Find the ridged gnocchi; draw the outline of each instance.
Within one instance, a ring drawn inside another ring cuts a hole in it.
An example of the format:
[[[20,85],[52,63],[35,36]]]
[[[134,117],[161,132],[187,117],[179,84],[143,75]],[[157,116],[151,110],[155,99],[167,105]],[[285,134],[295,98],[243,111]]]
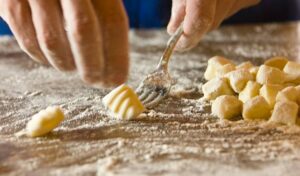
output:
[[[132,89],[126,85],[123,84],[113,90],[102,99],[102,101],[105,107],[109,109],[112,114],[112,116],[118,119],[130,120],[135,118],[143,112],[145,111],[145,108],[138,98],[138,97]]]
[[[61,108],[59,107],[49,107],[46,109],[41,111],[33,116],[32,118],[27,124],[25,132],[27,136],[32,137],[37,137],[45,135],[51,131],[59,125],[64,119],[64,114]]]

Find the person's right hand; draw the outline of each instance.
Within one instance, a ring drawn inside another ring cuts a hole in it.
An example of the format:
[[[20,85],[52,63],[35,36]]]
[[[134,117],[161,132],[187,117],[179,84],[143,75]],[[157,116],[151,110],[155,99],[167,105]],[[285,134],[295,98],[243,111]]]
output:
[[[126,80],[128,71],[128,20],[121,0],[1,0],[0,7],[0,16],[7,22],[11,29],[21,48],[34,60],[46,64],[50,64],[57,69],[63,71],[67,71],[77,69],[82,79],[86,82],[96,87],[117,85],[122,83]]]

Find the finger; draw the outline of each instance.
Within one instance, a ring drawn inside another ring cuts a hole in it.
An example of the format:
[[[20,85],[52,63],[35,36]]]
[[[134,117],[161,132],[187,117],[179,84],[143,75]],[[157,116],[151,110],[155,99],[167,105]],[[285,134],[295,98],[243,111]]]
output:
[[[98,18],[102,31],[103,41],[107,41],[103,43],[104,47],[104,54],[105,62],[104,75],[103,82],[106,87],[111,86],[118,85],[126,81],[128,73],[129,58],[128,53],[129,49],[128,38],[128,20],[123,6],[120,0],[116,0],[102,1],[95,0],[91,2],[93,2],[95,10],[97,14]]]
[[[25,52],[34,60],[38,62],[46,64],[48,63],[40,48],[36,37],[36,33],[33,24],[31,15],[30,8],[27,1],[21,0],[3,0],[1,3],[1,15],[4,20],[8,23],[21,49]]]
[[[74,70],[75,66],[69,44],[63,27],[63,22],[62,15],[59,8],[59,0],[50,0],[46,1],[40,0],[29,0],[29,4],[31,8],[32,16],[39,44],[44,54],[53,67],[59,70]]]
[[[244,0],[242,1],[236,0],[232,7],[231,8],[228,12],[227,14],[227,18],[231,16],[240,10],[244,8],[258,4],[261,0]]]
[[[92,4],[90,0],[60,0],[61,3],[65,20],[68,39],[69,40],[75,61],[76,66],[81,77],[85,82],[90,84],[94,86],[101,86],[101,82],[103,74],[104,69],[104,59],[103,46],[100,26],[97,20],[96,14],[93,8]]]
[[[214,20],[212,25],[211,26],[210,31],[215,29],[219,27],[223,21],[223,20],[227,18],[227,15],[230,10],[233,6],[237,0],[218,0],[216,4],[216,7]]]
[[[169,23],[167,27],[167,30],[170,35],[172,35],[180,25],[184,19],[185,15],[186,4],[186,0],[173,0],[172,3],[172,7],[171,18]]]
[[[180,39],[176,47],[176,50],[178,50],[182,51],[190,49],[196,45],[200,41],[204,34],[208,32],[213,22],[215,14],[216,4],[216,0],[187,0],[186,9],[186,15],[183,24],[184,33]]]

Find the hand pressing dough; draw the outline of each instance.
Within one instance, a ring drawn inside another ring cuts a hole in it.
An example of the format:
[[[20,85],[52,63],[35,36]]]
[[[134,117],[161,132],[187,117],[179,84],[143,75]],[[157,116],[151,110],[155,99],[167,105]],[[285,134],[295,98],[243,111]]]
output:
[[[242,91],[246,85],[248,81],[253,80],[254,80],[253,76],[252,75],[248,70],[244,69],[240,69],[231,72],[226,75],[226,77],[228,77],[230,84],[230,85],[235,92],[238,93]]]
[[[266,65],[272,67],[277,68],[281,70],[283,70],[285,66],[288,62],[288,59],[284,57],[280,57],[281,56],[277,57],[273,57],[265,61],[264,65]]]
[[[276,102],[283,101],[288,101],[297,102],[299,96],[298,92],[295,87],[289,86],[291,87],[287,87],[282,90],[277,94],[276,98]]]
[[[277,102],[274,108],[273,114],[272,115],[270,119],[271,122],[274,122],[289,125],[294,125],[296,122],[298,111],[298,107],[297,103],[290,101],[280,101],[278,102]]]
[[[271,108],[266,100],[261,96],[257,96],[247,101],[243,106],[243,110],[242,114],[244,119],[247,120],[259,120],[268,119],[271,115]]]
[[[227,59],[223,57],[219,56],[216,56],[208,60],[208,65],[206,70],[204,74],[204,78],[207,80],[209,80],[213,79],[217,77],[217,71],[223,66],[227,64],[233,65],[234,67],[234,63]]]
[[[231,88],[229,84],[229,82],[227,78],[214,78],[206,83],[202,86],[202,90],[204,95],[204,98],[208,100],[213,100],[222,95],[233,95],[235,94],[233,90]]]
[[[238,97],[240,98],[238,99],[244,103],[254,97],[259,95],[259,91],[261,87],[262,86],[258,83],[254,81],[248,81],[245,87],[240,93]]]
[[[271,84],[267,84],[263,85],[261,89],[260,90],[259,96],[260,95],[265,98],[265,99],[269,104],[271,108],[273,108],[275,104],[276,100],[276,97],[279,91],[281,91],[284,87],[283,85]]]
[[[241,115],[242,111],[243,104],[242,103],[236,96],[230,95],[225,95],[218,97],[212,104],[212,114],[213,114],[222,119],[232,119]]]
[[[64,114],[60,108],[58,107],[49,107],[46,109],[41,111],[33,116],[32,118],[27,124],[25,132],[27,136],[32,137],[37,137],[45,135],[51,131],[59,125],[64,119]]]
[[[258,72],[257,71],[256,81],[261,84],[283,84],[285,81],[285,75],[282,71],[277,68],[272,67],[264,65],[262,65],[261,67],[260,65]]]
[[[113,90],[107,95],[104,97],[102,101],[105,107],[108,108],[113,115],[113,117],[120,119],[124,119],[128,120],[136,118],[140,114],[145,111],[145,109],[143,105],[138,98],[138,97],[132,89],[126,85],[121,85]]]

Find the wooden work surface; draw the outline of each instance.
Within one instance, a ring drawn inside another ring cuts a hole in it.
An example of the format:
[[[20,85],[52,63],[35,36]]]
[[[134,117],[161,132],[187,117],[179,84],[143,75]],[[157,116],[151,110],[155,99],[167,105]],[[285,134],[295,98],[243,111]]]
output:
[[[13,39],[5,37],[0,37],[0,175],[132,175],[206,175],[229,175],[233,176],[246,175],[266,175],[275,176],[284,175],[295,176],[300,174],[300,127],[270,126],[264,123],[238,121],[234,122],[223,122],[209,114],[209,106],[200,100],[203,71],[205,70],[207,59],[215,55],[222,55],[239,62],[250,60],[257,64],[261,64],[263,60],[275,55],[283,55],[294,59],[298,58],[299,44],[297,40],[298,23],[286,24],[254,25],[225,27],[206,36],[198,47],[187,53],[176,53],[172,58],[170,67],[172,76],[177,82],[176,86],[172,88],[171,96],[157,107],[142,115],[140,119],[133,121],[117,121],[109,118],[101,103],[101,99],[110,90],[95,90],[84,85],[75,73],[64,74],[53,69],[41,66],[31,61],[26,55],[22,53]],[[130,31],[131,47],[131,68],[129,85],[135,87],[144,76],[154,69],[163,50],[168,37],[164,30],[158,31]],[[33,114],[50,105],[62,105],[67,117],[64,122],[50,134],[46,137],[38,138],[15,137],[14,133],[22,130]]]

